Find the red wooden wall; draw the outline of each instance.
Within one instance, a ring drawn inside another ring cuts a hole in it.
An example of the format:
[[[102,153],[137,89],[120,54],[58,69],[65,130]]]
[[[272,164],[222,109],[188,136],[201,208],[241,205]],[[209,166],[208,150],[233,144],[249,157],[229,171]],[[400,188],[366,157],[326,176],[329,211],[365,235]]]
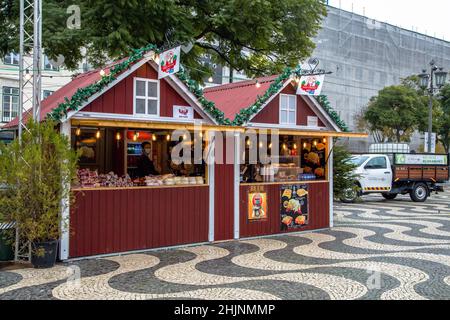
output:
[[[134,82],[134,77],[153,79],[157,79],[158,75],[151,65],[145,64],[120,82],[84,108],[83,111],[89,112],[112,113],[133,115],[133,104]],[[173,117],[173,105],[189,106],[191,105],[171,87],[166,80],[162,79],[160,82],[160,116],[165,117]],[[194,117],[198,119],[202,118],[195,110]]]
[[[270,103],[253,118],[251,122],[256,123],[260,123],[279,124],[279,95],[277,95]],[[308,105],[305,101],[301,95],[297,95],[297,125],[307,126],[307,116],[317,116],[315,113]],[[296,89],[291,85],[289,85],[280,93],[285,94],[296,95]],[[325,126],[323,122],[319,118],[318,122],[319,126]]]
[[[219,241],[233,239],[234,221],[234,164],[226,164],[226,159],[227,153],[232,153],[233,141],[227,140],[226,142],[224,138],[223,149],[223,160],[224,164],[215,164],[214,173],[214,184],[215,188],[214,203],[215,207],[214,228],[214,240]],[[227,151],[226,143],[229,143],[230,145]],[[229,157],[233,158],[233,154],[228,154]],[[218,156],[216,150],[216,157]]]
[[[77,192],[75,205],[70,216],[70,224],[71,230],[69,254],[71,258],[128,251],[202,242],[208,241],[209,187],[199,187],[134,189],[114,190],[97,190]]]
[[[240,186],[240,237],[250,237],[283,233],[280,231],[281,221],[280,216],[281,196],[280,185],[267,185],[266,188],[268,199],[268,219],[263,221],[250,221],[247,219],[248,209],[248,196],[249,186]],[[313,183],[309,184],[308,206],[309,216],[309,224],[303,228],[292,230],[290,232],[306,231],[325,228],[329,228],[329,182],[322,183]]]

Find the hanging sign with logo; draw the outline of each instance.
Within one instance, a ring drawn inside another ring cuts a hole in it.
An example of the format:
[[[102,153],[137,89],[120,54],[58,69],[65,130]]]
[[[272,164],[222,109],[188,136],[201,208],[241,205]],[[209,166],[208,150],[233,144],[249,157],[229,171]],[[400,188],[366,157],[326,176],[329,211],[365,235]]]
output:
[[[160,54],[159,68],[158,75],[158,79],[161,79],[169,75],[177,73],[179,71],[180,63],[180,46],[177,47],[169,50],[168,50]]]
[[[173,118],[182,119],[192,120],[194,117],[194,112],[192,107],[188,106],[173,106]]]
[[[321,94],[322,89],[324,81],[325,75],[321,74],[323,75],[310,75],[302,76],[299,83],[297,91],[298,96],[299,95],[304,95],[317,96]]]

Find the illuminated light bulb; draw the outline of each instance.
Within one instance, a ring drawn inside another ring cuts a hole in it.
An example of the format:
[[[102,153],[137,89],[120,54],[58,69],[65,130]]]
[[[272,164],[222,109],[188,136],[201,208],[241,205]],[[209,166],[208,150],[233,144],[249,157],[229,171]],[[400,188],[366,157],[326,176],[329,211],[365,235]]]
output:
[[[32,76],[29,72],[29,69],[26,69],[25,80],[27,80],[27,81],[31,80]]]
[[[269,147],[270,150],[272,147],[272,143],[270,143],[268,147]]]
[[[137,141],[138,135],[138,134],[136,131],[133,136],[133,141]]]
[[[261,148],[263,147],[263,143],[261,141],[259,144],[260,149]]]
[[[200,132],[199,134],[199,138],[200,136],[202,139],[203,135],[203,132]]]
[[[106,73],[105,72],[102,68],[100,71],[101,72],[99,72],[102,77],[105,76]]]
[[[154,133],[152,136],[152,141],[156,141],[157,139],[157,137]]]
[[[327,141],[327,139],[325,138],[323,138],[323,143],[326,143]]]
[[[77,135],[75,136],[80,136],[81,134],[81,130],[80,126],[78,126],[75,133]]]
[[[187,135],[185,133],[183,136],[183,139],[187,139]]]
[[[305,141],[303,144],[303,148],[306,149],[307,145],[307,143]]]
[[[213,82],[213,78],[211,77],[209,77],[208,80],[209,83],[212,83]]]
[[[246,143],[248,147],[249,146],[251,145],[251,142],[249,138]]]
[[[120,141],[121,139],[121,135],[120,131],[117,131],[116,136],[116,140]]]
[[[282,146],[283,150],[286,150],[287,148],[286,144],[283,144]]]
[[[261,86],[261,85],[258,81],[257,79],[256,81],[256,85],[255,83],[256,88],[260,88]]]
[[[97,131],[95,135],[97,139],[100,139],[101,138],[101,134],[100,129],[97,129]]]
[[[297,149],[297,144],[295,142],[293,145],[293,149],[297,150],[295,149]]]
[[[168,141],[170,141],[171,137],[170,134],[167,134],[166,139]]]
[[[315,147],[316,145],[317,147],[317,141],[315,139],[313,143]]]

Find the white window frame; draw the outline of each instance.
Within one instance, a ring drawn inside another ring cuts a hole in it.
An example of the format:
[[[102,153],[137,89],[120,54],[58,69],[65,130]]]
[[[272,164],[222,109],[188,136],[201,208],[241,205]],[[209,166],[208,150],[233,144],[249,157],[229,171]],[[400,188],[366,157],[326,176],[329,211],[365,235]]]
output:
[[[42,95],[42,100],[43,100],[52,95],[55,91],[49,90],[43,90]],[[45,93],[47,92],[51,93],[46,97],[45,98]]]
[[[17,53],[11,52],[7,54],[3,57],[3,62],[5,65],[9,65],[18,66],[20,62],[19,63],[20,57],[21,56]],[[14,57],[17,57],[17,64],[14,63]],[[12,59],[12,63],[11,61]]]
[[[287,125],[296,126],[297,124],[297,95],[284,94],[280,94],[279,103],[279,124],[282,125]],[[281,113],[282,115],[282,111],[287,111],[287,122],[283,123]],[[290,97],[294,97],[294,102],[295,100],[294,106],[294,110],[291,109],[289,103],[289,99]],[[286,109],[282,105],[282,97],[287,97],[288,105]],[[289,120],[289,114],[290,112],[294,112],[294,123],[290,123]]]
[[[134,77],[133,86],[134,84],[133,93],[133,114],[138,117],[148,118],[152,118],[159,117],[160,115],[160,84],[159,80],[146,78]],[[146,114],[137,113],[136,110],[136,100],[137,98],[144,99],[145,101],[145,106]],[[152,82],[157,84],[157,97],[148,97],[148,82]],[[137,90],[137,84],[136,86],[137,81],[144,81],[145,83],[145,92],[146,96],[137,96],[136,92]],[[148,114],[148,100],[153,100],[157,101],[157,113],[155,114]]]
[[[16,95],[12,93],[13,90],[18,90],[20,89],[16,87],[4,86],[0,89],[2,90],[1,111],[0,123],[2,122],[6,123],[12,120],[16,117],[18,116],[18,114],[20,106],[18,104],[16,112],[13,117],[13,113],[14,110],[13,105],[13,98],[15,97],[19,97],[19,94]],[[9,99],[9,108],[10,106],[9,113],[9,117],[5,117],[4,114],[5,110],[5,99]],[[6,94],[5,91],[6,89],[10,89],[11,93],[10,93]]]
[[[50,71],[59,72],[61,68],[53,66],[50,62],[50,60],[48,56],[47,55],[43,55],[43,70],[46,71]],[[47,61],[49,66],[47,69],[46,64],[47,66],[46,61]]]

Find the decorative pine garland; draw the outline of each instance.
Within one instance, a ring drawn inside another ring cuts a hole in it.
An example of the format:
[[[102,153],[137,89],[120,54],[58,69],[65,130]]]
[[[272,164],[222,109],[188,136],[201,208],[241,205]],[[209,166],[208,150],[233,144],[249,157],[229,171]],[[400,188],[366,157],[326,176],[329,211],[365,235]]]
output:
[[[224,113],[216,107],[214,102],[207,100],[204,96],[203,91],[197,82],[189,78],[185,69],[182,66],[177,76],[197,98],[200,103],[206,112],[216,120],[218,124],[223,125],[241,126],[249,121],[251,117],[257,113],[266,102],[269,99],[281,89],[285,81],[293,75],[298,76],[302,74],[300,66],[293,70],[288,67],[275,79],[268,89],[262,96],[258,96],[254,104],[247,108],[240,110],[233,121],[225,117]],[[65,101],[52,110],[47,116],[53,119],[59,121],[71,111],[76,111],[93,95],[99,92],[111,83],[117,79],[117,75],[130,68],[132,64],[141,59],[149,51],[160,52],[156,45],[150,44],[142,48],[133,50],[128,59],[114,66],[110,71],[109,75],[102,76],[101,80],[95,83],[82,88],[77,89],[74,95],[69,99],[65,96]],[[344,122],[332,108],[326,96],[322,95],[315,98],[319,103],[336,123],[344,132],[348,132],[348,128]]]
[[[332,119],[343,132],[349,132],[349,129],[345,122],[341,119],[339,115],[331,106],[327,96],[325,95],[321,95],[316,97],[316,99]]]
[[[61,103],[48,114],[47,116],[52,119],[58,121],[67,116],[68,112],[73,111],[77,111],[85,101],[86,102],[92,95],[99,92],[115,80],[117,75],[130,68],[131,65],[142,58],[147,51],[153,51],[159,53],[157,46],[152,44],[151,44],[139,49],[134,49],[128,59],[114,66],[110,71],[109,75],[102,76],[101,80],[95,83],[82,88],[77,89],[74,95],[69,99],[65,97],[65,102]]]

